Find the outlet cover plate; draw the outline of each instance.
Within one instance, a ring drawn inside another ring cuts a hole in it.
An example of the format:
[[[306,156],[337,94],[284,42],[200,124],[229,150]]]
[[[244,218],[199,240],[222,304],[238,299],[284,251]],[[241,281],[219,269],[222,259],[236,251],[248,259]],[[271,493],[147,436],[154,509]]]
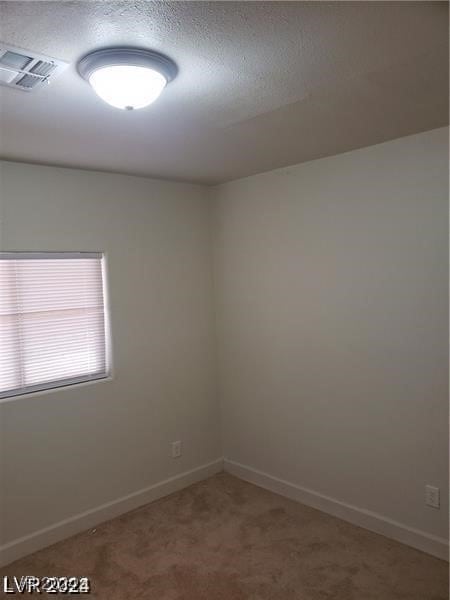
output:
[[[440,489],[434,486],[426,485],[425,488],[425,502],[427,506],[438,509],[440,508]]]
[[[172,448],[172,458],[178,458],[181,456],[182,452],[182,446],[181,441],[174,441],[171,446]]]

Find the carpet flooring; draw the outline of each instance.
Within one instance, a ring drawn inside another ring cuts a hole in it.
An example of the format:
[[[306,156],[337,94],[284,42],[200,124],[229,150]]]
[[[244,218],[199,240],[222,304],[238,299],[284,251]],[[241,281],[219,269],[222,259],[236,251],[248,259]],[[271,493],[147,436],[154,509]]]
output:
[[[242,481],[222,472],[207,480],[98,526],[95,530],[77,535],[13,563],[2,570],[2,575],[69,576],[87,576],[91,580],[92,592],[87,598],[102,600],[448,600],[448,563]]]

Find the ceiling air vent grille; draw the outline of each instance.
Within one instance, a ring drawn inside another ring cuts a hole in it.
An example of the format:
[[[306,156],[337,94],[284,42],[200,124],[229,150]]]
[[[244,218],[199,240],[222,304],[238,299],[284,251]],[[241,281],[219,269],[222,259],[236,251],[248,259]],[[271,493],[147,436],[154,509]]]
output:
[[[16,85],[17,87],[30,89],[33,88],[40,83],[41,83],[42,79],[30,74],[26,74],[16,81]]]
[[[0,42],[0,85],[2,85],[26,91],[30,91],[40,87],[44,84],[48,83],[68,66],[68,63],[48,56],[38,54],[34,52],[11,46]]]

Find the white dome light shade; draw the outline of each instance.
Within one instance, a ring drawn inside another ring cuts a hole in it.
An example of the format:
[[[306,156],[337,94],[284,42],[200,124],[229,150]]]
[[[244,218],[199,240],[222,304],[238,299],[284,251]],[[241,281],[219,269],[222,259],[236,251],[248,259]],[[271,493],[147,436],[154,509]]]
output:
[[[143,108],[155,101],[169,82],[174,79],[178,71],[176,64],[166,56],[148,49],[120,47],[101,49],[84,56],[78,63],[78,71],[81,76],[90,83],[95,92],[107,103],[117,108],[129,110]]]
[[[89,78],[89,82],[99,97],[109,104],[117,108],[130,110],[142,108],[154,102],[159,96],[166,85],[167,81],[165,77],[160,73],[152,69],[140,66],[128,65],[114,65],[100,68],[94,71]]]

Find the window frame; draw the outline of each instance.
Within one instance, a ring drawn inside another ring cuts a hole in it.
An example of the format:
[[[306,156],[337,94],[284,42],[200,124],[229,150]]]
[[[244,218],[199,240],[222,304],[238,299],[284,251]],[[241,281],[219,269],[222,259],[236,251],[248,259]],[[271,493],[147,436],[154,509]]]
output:
[[[59,259],[100,258],[101,264],[103,302],[105,347],[105,368],[104,372],[93,374],[87,374],[28,386],[24,388],[17,388],[10,390],[0,391],[0,404],[6,402],[36,395],[41,395],[71,388],[109,381],[113,380],[112,340],[111,335],[110,312],[108,286],[108,260],[107,253],[103,251],[37,251],[15,250],[0,251],[0,259],[41,259]]]

